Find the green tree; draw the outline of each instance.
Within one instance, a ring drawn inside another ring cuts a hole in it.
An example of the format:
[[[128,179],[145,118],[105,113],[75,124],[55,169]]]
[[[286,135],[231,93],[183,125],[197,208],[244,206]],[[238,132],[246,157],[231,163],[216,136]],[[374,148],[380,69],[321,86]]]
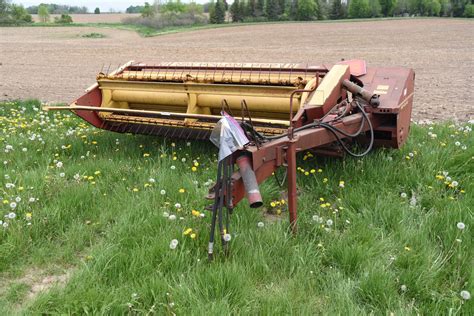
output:
[[[160,8],[160,12],[176,12],[181,13],[186,11],[186,5],[184,4],[179,0],[168,0],[166,3],[161,5]]]
[[[342,19],[346,17],[346,9],[345,5],[342,4],[341,0],[333,0],[331,5],[330,18],[333,19]]]
[[[94,14],[100,14],[101,12],[100,13],[100,8],[98,7],[96,7],[94,11]]]
[[[215,4],[211,6],[209,13],[210,13],[210,23],[215,24],[221,24],[225,22],[225,5],[222,0],[218,0]]]
[[[369,6],[369,1],[367,0],[351,0],[349,4],[348,13],[349,13],[349,17],[354,18],[366,18],[371,16],[371,10]]]
[[[398,0],[379,0],[379,1],[381,8],[381,13],[385,16],[389,16],[393,15],[393,12],[395,8],[397,1]]]
[[[241,22],[243,19],[243,4],[240,3],[239,0],[234,0],[233,4],[231,5],[229,10],[232,17],[232,21],[235,22]]]
[[[152,6],[147,2],[145,2],[144,6],[141,12],[142,17],[151,17],[155,15],[155,12]]]
[[[465,6],[464,15],[465,17],[470,18],[474,18],[474,4],[469,4]]]
[[[379,2],[379,0],[369,0],[370,16],[371,17],[378,17],[382,16],[381,10],[381,6]]]
[[[265,15],[265,0],[257,0],[256,7],[256,15],[257,17]]]
[[[316,16],[318,7],[316,2],[313,0],[298,0],[297,4],[296,15],[296,19],[301,21],[305,21],[312,20]]]
[[[267,0],[266,3],[265,9],[265,13],[266,17],[270,20],[278,20],[278,16],[280,12],[279,0]]]
[[[54,22],[60,24],[69,24],[73,22],[72,17],[70,15],[66,14],[61,14],[61,16],[60,17],[56,17],[54,18]]]
[[[16,22],[22,22],[31,23],[32,21],[32,16],[27,12],[25,8],[21,5],[12,4],[10,8],[10,12],[12,19]]]
[[[43,4],[41,4],[38,8],[38,16],[40,20],[40,21],[44,23],[49,22],[50,18],[50,16],[49,11],[47,6]]]

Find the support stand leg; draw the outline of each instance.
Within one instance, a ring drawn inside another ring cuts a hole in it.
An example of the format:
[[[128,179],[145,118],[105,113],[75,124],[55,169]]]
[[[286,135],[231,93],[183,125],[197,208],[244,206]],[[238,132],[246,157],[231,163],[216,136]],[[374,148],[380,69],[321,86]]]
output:
[[[290,227],[294,235],[297,233],[297,199],[296,176],[296,141],[293,139],[289,141],[287,150],[286,154],[287,158],[287,163],[288,195],[288,203],[289,215]]]

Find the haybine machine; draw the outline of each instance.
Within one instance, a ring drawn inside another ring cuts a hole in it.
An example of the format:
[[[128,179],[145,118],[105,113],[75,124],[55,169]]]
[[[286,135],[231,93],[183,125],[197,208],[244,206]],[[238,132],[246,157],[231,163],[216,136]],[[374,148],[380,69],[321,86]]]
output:
[[[210,243],[208,253],[212,259],[216,223],[218,222],[220,237],[225,250],[229,238],[229,215],[238,203],[246,196],[252,209],[261,206],[263,202],[258,185],[273,174],[280,167],[285,167],[288,187],[288,204],[290,227],[294,233],[297,229],[297,217],[296,156],[298,152],[311,150],[317,154],[339,156],[346,154],[357,157],[365,155],[375,146],[398,148],[405,142],[409,133],[414,87],[414,71],[406,68],[367,68],[364,61],[352,60],[337,63],[333,65],[313,66],[297,64],[227,64],[164,63],[155,65],[130,62],[111,72],[102,70],[97,76],[97,83],[86,90],[86,94],[66,107],[47,107],[48,110],[70,110],[96,127],[110,131],[156,135],[175,138],[210,139],[219,146],[219,164],[216,184],[210,189],[208,198],[213,199]],[[360,145],[357,154],[353,149],[355,142]],[[239,169],[234,172],[235,164]]]

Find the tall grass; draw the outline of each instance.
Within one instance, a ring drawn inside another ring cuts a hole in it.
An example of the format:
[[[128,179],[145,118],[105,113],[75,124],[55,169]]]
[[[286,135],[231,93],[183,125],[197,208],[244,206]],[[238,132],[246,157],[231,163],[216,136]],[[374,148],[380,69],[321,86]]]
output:
[[[0,229],[0,313],[53,314],[269,314],[426,314],[472,315],[473,303],[460,297],[461,290],[473,292],[473,244],[474,140],[470,124],[441,124],[422,127],[414,125],[408,144],[400,150],[378,149],[362,159],[330,159],[303,154],[299,159],[299,234],[293,237],[288,230],[287,211],[281,203],[283,190],[270,178],[261,187],[266,204],[263,210],[251,210],[244,201],[236,209],[231,222],[231,254],[227,259],[220,253],[212,264],[207,261],[206,244],[208,238],[209,216],[204,209],[208,202],[202,199],[216,170],[216,148],[206,142],[191,143],[137,135],[117,134],[94,129],[68,112],[43,113],[37,101],[3,103],[0,107],[1,214],[8,227]],[[48,277],[66,274],[70,275],[64,283],[30,296],[32,286]],[[172,238],[180,241],[176,250],[169,249]],[[182,233],[191,227],[196,238]]]

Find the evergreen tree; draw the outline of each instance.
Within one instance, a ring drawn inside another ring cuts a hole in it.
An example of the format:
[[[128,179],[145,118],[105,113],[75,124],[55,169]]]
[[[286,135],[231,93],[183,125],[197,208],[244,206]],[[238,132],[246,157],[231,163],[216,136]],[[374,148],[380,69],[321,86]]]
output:
[[[331,7],[330,18],[333,19],[341,19],[345,18],[346,12],[345,13],[345,8],[342,3],[341,0],[333,0]]]
[[[266,2],[265,13],[266,17],[270,20],[278,20],[278,16],[280,12],[279,1],[280,0],[267,0]]]
[[[256,15],[257,17],[262,16],[265,14],[265,0],[257,0],[256,7]]]
[[[100,8],[96,7],[94,11],[94,14],[100,14]]]
[[[210,23],[215,24],[221,24],[225,22],[225,5],[223,1],[221,0],[217,0],[217,2],[211,7],[210,12]]]
[[[241,22],[243,19],[243,4],[240,3],[239,0],[234,0],[233,4],[230,7],[230,13],[232,17],[232,21],[235,22]]]

